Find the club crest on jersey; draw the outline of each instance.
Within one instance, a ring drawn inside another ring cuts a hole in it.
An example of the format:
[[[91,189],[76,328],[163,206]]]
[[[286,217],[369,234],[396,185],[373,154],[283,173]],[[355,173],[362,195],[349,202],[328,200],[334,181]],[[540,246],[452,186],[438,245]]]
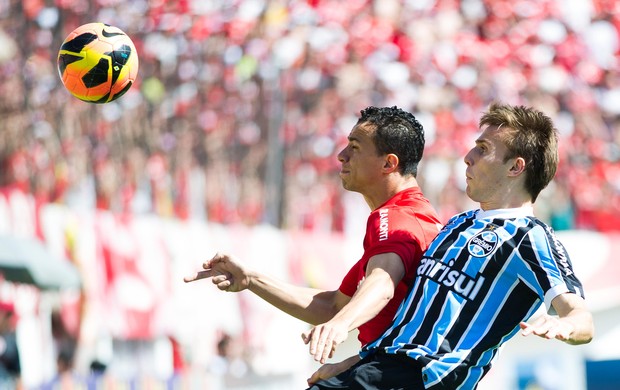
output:
[[[492,231],[485,230],[472,237],[467,244],[467,248],[470,255],[474,257],[485,257],[489,255],[494,251],[498,244],[498,237],[496,233]]]

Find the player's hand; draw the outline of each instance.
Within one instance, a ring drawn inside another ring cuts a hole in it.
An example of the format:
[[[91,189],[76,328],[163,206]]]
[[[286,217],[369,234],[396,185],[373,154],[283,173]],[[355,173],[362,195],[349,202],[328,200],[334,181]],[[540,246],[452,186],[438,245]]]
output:
[[[360,360],[359,356],[355,355],[338,363],[330,364],[324,364],[307,379],[308,386],[310,386],[320,380],[324,379],[328,379],[341,373],[345,371],[351,367]]]
[[[328,322],[324,324],[318,325],[307,332],[302,333],[302,338],[305,344],[309,345],[309,351],[315,361],[318,361],[323,364],[327,358],[331,358],[335,352],[336,346],[346,340],[348,333],[348,328],[341,324]]]
[[[569,322],[565,321],[560,318],[548,315],[543,315],[531,323],[523,322],[520,323],[521,333],[524,337],[533,334],[546,339],[557,339],[563,341],[568,341],[571,335],[574,330],[574,326]]]
[[[184,277],[184,281],[187,283],[207,278],[211,278],[213,284],[215,284],[220,290],[230,292],[237,292],[248,288],[250,283],[250,277],[246,269],[242,266],[231,256],[224,254],[217,253],[213,258],[203,263],[202,266],[203,270],[199,271],[192,275]]]
[[[324,364],[307,379],[309,387],[318,381],[323,379],[327,379],[337,375],[344,370],[338,368],[338,364]]]

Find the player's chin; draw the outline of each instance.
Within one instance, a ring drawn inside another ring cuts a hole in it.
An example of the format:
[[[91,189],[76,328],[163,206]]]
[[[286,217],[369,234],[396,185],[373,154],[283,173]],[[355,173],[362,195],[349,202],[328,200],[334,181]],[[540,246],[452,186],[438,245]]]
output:
[[[467,185],[465,191],[466,195],[473,201],[475,202],[482,203],[482,201],[483,197],[479,196],[480,194],[475,191],[470,185]]]
[[[341,183],[343,188],[347,190],[351,190],[351,186],[348,180],[344,177],[343,178],[341,173]]]

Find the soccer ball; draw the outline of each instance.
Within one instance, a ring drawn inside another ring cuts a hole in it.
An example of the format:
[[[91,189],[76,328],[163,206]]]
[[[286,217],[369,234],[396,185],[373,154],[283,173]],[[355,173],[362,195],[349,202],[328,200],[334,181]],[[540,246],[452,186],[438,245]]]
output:
[[[57,62],[59,74],[66,89],[77,98],[89,103],[107,103],[117,99],[129,90],[136,78],[139,64],[137,53],[134,45],[130,38],[119,28],[102,23],[89,23],[81,26],[72,31],[64,41],[59,51]]]

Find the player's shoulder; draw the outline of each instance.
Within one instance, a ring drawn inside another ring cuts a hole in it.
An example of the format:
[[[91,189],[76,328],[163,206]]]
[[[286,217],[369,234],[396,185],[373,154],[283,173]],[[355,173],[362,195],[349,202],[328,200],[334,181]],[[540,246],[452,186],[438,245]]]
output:
[[[465,220],[470,220],[475,218],[479,210],[477,209],[471,209],[473,210],[469,210],[456,214],[449,219],[445,226],[448,227],[448,226],[452,226],[456,224],[458,224]]]

